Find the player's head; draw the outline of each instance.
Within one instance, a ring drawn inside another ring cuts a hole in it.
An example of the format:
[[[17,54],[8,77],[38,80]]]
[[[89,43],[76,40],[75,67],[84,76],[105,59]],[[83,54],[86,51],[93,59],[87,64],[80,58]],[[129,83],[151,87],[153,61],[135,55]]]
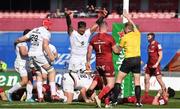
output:
[[[86,23],[83,21],[79,21],[78,24],[78,33],[82,35],[83,35],[86,29]]]
[[[151,32],[147,34],[147,38],[149,42],[152,42],[155,38],[155,34]]]
[[[108,28],[108,25],[106,21],[103,21],[99,26],[100,32],[107,32]]]
[[[134,31],[134,28],[132,23],[128,22],[126,23],[125,24],[124,32],[126,33],[130,33],[128,32]]]
[[[25,35],[30,31],[32,31],[30,29],[26,29],[23,31],[23,35]]]
[[[175,96],[175,92],[174,89],[173,89],[169,87],[168,87],[167,91],[169,95],[169,99],[170,98]]]
[[[51,23],[50,19],[45,19],[42,21],[42,25],[49,30],[51,25],[52,25],[52,21]]]

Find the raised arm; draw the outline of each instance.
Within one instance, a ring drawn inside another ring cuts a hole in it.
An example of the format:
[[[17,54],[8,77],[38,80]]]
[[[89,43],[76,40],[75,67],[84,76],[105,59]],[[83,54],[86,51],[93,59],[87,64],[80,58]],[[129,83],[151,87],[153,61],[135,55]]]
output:
[[[71,12],[69,11],[65,11],[66,21],[67,27],[67,31],[69,35],[70,36],[73,30],[73,28],[71,24],[71,20],[70,16]]]
[[[108,14],[108,11],[105,9],[103,9],[102,12],[102,16],[98,18],[96,22],[90,29],[91,33],[95,32],[99,25],[103,22],[104,18],[106,18]]]
[[[123,13],[123,15],[128,21],[129,22],[132,24],[135,29],[137,29],[136,25],[135,24],[129,16],[126,10],[124,10]]]

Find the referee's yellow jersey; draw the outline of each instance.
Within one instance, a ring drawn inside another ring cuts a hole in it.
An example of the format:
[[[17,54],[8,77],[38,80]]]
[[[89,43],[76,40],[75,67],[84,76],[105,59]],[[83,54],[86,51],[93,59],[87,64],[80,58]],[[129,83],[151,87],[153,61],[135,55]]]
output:
[[[140,52],[141,37],[141,35],[139,31],[135,28],[134,31],[128,33],[123,36],[121,40],[120,45],[123,49],[124,47],[125,53],[125,58],[137,57],[141,55]]]

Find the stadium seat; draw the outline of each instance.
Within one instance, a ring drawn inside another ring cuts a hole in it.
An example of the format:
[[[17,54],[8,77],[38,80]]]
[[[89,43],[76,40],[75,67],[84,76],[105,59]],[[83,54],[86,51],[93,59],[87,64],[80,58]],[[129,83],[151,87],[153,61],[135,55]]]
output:
[[[145,18],[145,14],[141,12],[138,13],[139,18]]]
[[[146,12],[144,14],[145,18],[151,18],[152,17],[151,14],[152,13]]]

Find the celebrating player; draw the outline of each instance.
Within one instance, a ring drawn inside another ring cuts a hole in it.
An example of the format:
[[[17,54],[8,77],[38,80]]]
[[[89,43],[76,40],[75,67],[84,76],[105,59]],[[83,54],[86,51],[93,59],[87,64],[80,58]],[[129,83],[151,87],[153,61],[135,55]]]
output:
[[[49,47],[49,43],[51,36],[49,29],[52,23],[49,19],[45,19],[44,21],[43,19],[43,26],[36,28],[35,28],[29,32],[29,33],[24,36],[23,36],[16,40],[16,43],[22,42],[27,40],[30,39],[31,41],[30,49],[28,53],[29,57],[34,61],[34,63],[41,67],[42,67],[48,72],[49,86],[50,84],[51,94],[51,99],[53,100],[57,99],[56,93],[55,90],[55,79],[56,71],[55,71],[53,66],[49,64],[49,63],[46,57],[45,58],[44,50],[47,54],[47,55],[51,62],[53,62],[55,58],[51,52]],[[37,78],[37,87],[39,91],[38,92],[39,102],[41,102],[43,101],[42,86],[42,77],[40,68],[36,70],[40,73],[37,73],[38,77]]]
[[[95,50],[96,54],[96,68],[100,75],[103,78],[103,82],[105,86],[101,91],[98,96],[95,97],[96,102],[99,108],[100,106],[101,108],[101,101],[106,94],[107,97],[107,95],[114,86],[115,79],[114,76],[114,68],[112,60],[112,52],[119,53],[120,51],[120,50],[119,46],[117,46],[111,35],[107,34],[108,27],[106,22],[102,22],[99,26],[99,30],[100,32],[92,38],[88,47],[87,60],[87,68],[89,71],[90,67],[90,62],[93,49]]]

